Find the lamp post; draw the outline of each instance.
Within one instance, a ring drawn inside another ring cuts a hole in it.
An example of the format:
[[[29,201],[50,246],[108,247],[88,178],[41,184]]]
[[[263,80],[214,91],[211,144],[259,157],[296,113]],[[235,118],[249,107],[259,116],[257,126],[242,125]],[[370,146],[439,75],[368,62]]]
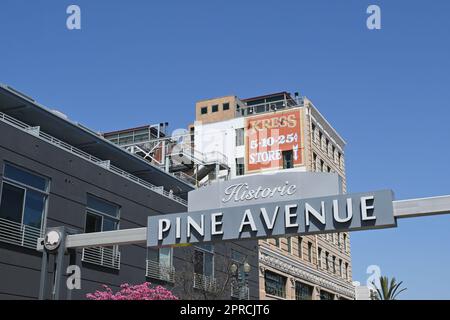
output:
[[[239,291],[239,299],[243,300],[242,299],[242,297],[245,293],[242,290],[247,286],[248,288],[248,284],[247,277],[251,270],[251,266],[250,265],[246,260],[243,264],[243,270],[242,277],[243,278],[239,279],[239,268],[237,264],[233,263],[231,266],[231,273],[236,277],[238,285]]]

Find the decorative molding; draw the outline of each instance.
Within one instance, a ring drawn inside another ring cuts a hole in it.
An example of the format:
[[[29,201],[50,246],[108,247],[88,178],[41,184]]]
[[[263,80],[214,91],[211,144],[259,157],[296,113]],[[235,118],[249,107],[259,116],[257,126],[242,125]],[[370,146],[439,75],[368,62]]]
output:
[[[305,270],[306,267],[297,262],[289,261],[282,256],[270,251],[269,249],[261,247],[261,251],[259,256],[259,260],[261,263],[300,279],[302,279],[320,287],[321,288],[331,290],[337,293],[345,296],[351,298],[355,297],[354,287],[350,284],[346,285],[327,279],[320,273],[314,270]]]

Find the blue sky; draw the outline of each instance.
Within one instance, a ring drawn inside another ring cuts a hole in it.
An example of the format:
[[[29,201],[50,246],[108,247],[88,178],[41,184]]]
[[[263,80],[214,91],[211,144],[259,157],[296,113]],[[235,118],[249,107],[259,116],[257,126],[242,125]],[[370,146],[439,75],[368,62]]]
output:
[[[66,113],[72,119],[98,130],[105,131],[152,123],[169,122],[172,129],[184,127],[194,119],[194,104],[197,99],[233,94],[243,98],[282,90],[297,91],[309,97],[347,141],[346,160],[349,192],[391,188],[399,199],[450,194],[449,140],[450,96],[450,2],[445,0],[425,1],[370,1],[358,0],[336,1],[202,1],[88,1],[0,0],[0,80],[32,96],[43,104]],[[450,215],[399,221],[398,229],[352,233],[353,279],[365,282],[367,265],[379,265],[382,273],[403,280],[408,289],[402,298],[450,299],[450,274],[447,270],[450,263]],[[66,30],[66,7],[74,2],[82,9],[82,31]],[[368,4],[378,4],[382,11],[382,30],[369,32],[366,26]]]

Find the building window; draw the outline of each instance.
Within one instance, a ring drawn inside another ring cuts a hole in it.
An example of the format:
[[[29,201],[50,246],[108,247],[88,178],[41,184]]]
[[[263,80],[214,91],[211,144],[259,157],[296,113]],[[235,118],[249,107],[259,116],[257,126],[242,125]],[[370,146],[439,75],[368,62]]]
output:
[[[347,280],[349,280],[349,265],[346,261],[345,266],[344,273],[346,281]]]
[[[321,148],[323,149],[323,135],[321,131],[319,131],[319,143]]]
[[[147,255],[148,260],[150,260],[158,263],[162,266],[169,267],[171,267],[173,263],[173,257],[172,259],[173,253],[173,249],[171,248],[159,248],[161,249],[148,248]]]
[[[339,269],[338,267],[339,274],[342,278],[343,275],[343,263],[342,259],[339,259]]]
[[[287,250],[291,255],[292,253],[292,237],[288,237],[286,238],[287,242]]]
[[[9,164],[5,164],[4,171],[4,180],[2,184],[0,203],[0,241],[11,243],[27,247],[35,248],[37,239],[40,235],[44,227],[45,215],[47,204],[49,184],[49,179]]]
[[[344,232],[343,237],[343,246],[344,252],[347,252],[347,236]]]
[[[320,160],[320,171],[322,172],[326,172],[325,169],[325,164],[323,160]]]
[[[320,248],[318,248],[318,262],[319,268],[322,268],[323,267],[322,262],[322,249]]]
[[[332,258],[332,269],[334,274],[336,274],[336,258],[334,255]]]
[[[214,246],[211,244],[204,244],[202,245],[195,246],[194,255],[194,273],[202,275],[209,277],[214,277]]]
[[[311,264],[313,262],[313,258],[312,254],[313,256],[312,243],[310,242],[308,242],[308,260]]]
[[[240,146],[244,145],[244,141],[245,133],[244,128],[239,128],[235,130],[236,134],[236,146]]]
[[[118,230],[119,222],[119,213],[120,211],[118,206],[111,203],[88,194],[87,197],[87,208],[85,226],[85,233],[100,232],[107,231],[111,231]]]
[[[266,294],[268,294],[279,297],[284,298],[286,297],[286,292],[285,288],[286,284],[286,278],[278,274],[269,271],[265,271],[265,290]]]
[[[224,103],[223,106],[223,111],[226,111],[230,109],[230,103]]]
[[[302,241],[303,239],[300,235],[298,238],[298,256],[301,258],[303,258],[303,251],[302,249],[303,243]]]
[[[283,161],[283,169],[289,169],[294,167],[293,155],[293,151],[292,150],[282,151]]]
[[[244,158],[237,158],[236,161],[236,176],[241,176],[245,174],[245,171]]]
[[[295,296],[296,300],[312,300],[313,288],[312,286],[307,285],[300,282],[296,282],[295,285]]]
[[[276,237],[278,238],[274,238],[275,244],[276,247],[280,248],[281,246],[280,238]]]
[[[334,300],[334,295],[332,293],[322,290],[320,292],[320,300]]]
[[[88,194],[87,197],[87,201],[85,223],[85,233],[89,233],[98,232],[118,230],[119,228],[120,211],[118,206],[109,202]],[[85,262],[119,270],[120,268],[120,253],[117,246],[112,246],[108,247],[100,247],[84,248],[82,252],[82,261]]]
[[[329,254],[327,251],[325,254],[325,268],[328,272],[330,268],[329,263]]]
[[[146,276],[151,278],[165,281],[174,282],[175,278],[175,271],[173,267],[173,248],[159,248],[161,249],[148,248],[147,253],[147,265]]]
[[[212,108],[212,113],[218,112],[219,110],[219,106],[217,105],[213,105]]]
[[[202,107],[201,110],[201,114],[204,115],[208,113],[208,107]]]
[[[317,165],[317,157],[316,153],[313,153],[313,161],[312,165],[313,167],[313,171],[317,171],[318,167],[317,169],[318,166]]]

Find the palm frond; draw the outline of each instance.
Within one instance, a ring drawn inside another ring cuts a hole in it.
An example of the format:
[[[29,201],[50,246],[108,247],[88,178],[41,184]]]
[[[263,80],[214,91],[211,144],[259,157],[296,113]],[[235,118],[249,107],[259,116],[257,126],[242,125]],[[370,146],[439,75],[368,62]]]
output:
[[[403,281],[397,283],[395,277],[391,279],[385,276],[381,276],[379,280],[380,285],[378,287],[375,283],[375,281],[372,282],[375,288],[377,293],[378,299],[383,300],[395,300],[399,294],[407,290],[407,288],[401,288]]]

